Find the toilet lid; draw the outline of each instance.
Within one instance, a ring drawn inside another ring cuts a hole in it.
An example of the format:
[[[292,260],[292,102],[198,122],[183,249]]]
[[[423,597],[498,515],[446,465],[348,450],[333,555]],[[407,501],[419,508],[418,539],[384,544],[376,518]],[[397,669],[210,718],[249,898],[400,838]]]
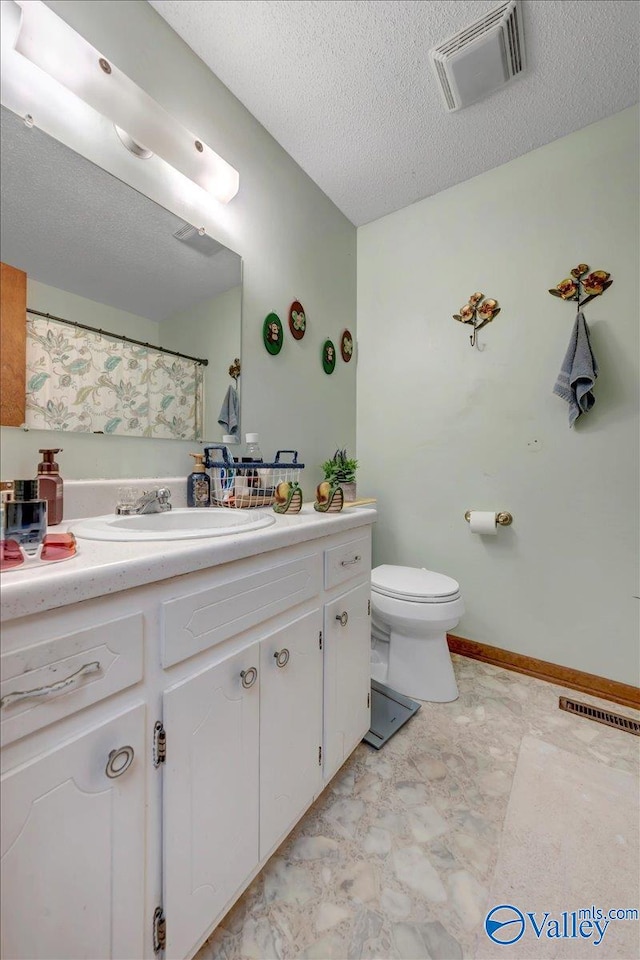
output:
[[[459,584],[454,579],[442,574],[421,568],[391,565],[381,565],[372,570],[371,582],[373,591],[388,597],[411,600],[417,602],[441,602],[454,600],[459,597]]]

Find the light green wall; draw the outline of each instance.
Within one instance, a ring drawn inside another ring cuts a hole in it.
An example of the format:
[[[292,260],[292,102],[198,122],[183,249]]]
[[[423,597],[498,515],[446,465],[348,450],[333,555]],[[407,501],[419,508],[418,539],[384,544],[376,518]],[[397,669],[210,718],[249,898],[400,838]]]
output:
[[[638,114],[634,107],[530,153],[510,163],[368,225],[358,230],[358,451],[361,489],[379,498],[379,518],[374,535],[375,561],[423,566],[450,574],[460,582],[467,612],[456,632],[472,639],[633,684],[638,684],[638,438]],[[580,261],[611,272],[614,286],[584,309],[600,369],[594,409],[569,430],[566,404],[551,392],[566,350],[575,315],[573,306],[547,294]],[[500,301],[501,314],[478,334],[481,351],[470,349],[469,329],[451,318],[476,290]],[[472,535],[463,517],[467,509],[512,511],[514,525],[487,539]]]
[[[229,366],[240,353],[240,324],[242,300],[242,288],[238,286],[182,312],[174,314],[160,325],[160,345],[195,356],[207,358],[209,362],[204,371],[204,437],[207,441],[218,442],[225,431],[218,424],[218,415],[228,387],[234,383],[228,375]]]
[[[356,365],[339,362],[332,377],[321,369],[321,345],[328,336],[336,342],[345,326],[355,334],[356,229],[242,105],[144,0],[50,0],[49,6],[189,129],[195,131],[240,172],[240,191],[230,204],[194,203],[193,195],[170,193],[166,184],[123,150],[115,173],[190,222],[207,227],[207,232],[243,257],[243,308],[242,355],[243,431],[259,431],[264,453],[280,448],[297,448],[309,468],[303,479],[305,495],[310,496],[321,474],[317,465],[339,446],[355,447]],[[186,473],[190,443],[109,437],[57,437],[47,434],[47,444],[60,444],[71,453],[60,465],[67,477],[159,476]],[[289,304],[296,298],[302,301],[309,317],[308,334],[298,343],[287,332],[282,353],[273,359],[262,344],[262,324],[267,312],[277,311],[286,327]],[[41,439],[16,429],[2,429],[2,478],[31,474]],[[50,130],[95,162],[101,162],[101,144],[82,142],[82,133],[65,127],[66,117],[59,117],[59,131]]]
[[[125,335],[155,344],[159,343],[159,324],[155,321],[89,299],[28,278],[27,283],[27,305],[31,308],[76,322],[93,326],[106,331]]]

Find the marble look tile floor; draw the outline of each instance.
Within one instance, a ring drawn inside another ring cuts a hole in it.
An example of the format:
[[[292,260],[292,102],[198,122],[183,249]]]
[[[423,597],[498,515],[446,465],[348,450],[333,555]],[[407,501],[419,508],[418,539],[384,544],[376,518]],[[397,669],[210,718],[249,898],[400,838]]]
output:
[[[638,738],[557,709],[560,693],[598,705],[603,701],[493,666],[453,656],[461,697],[451,704],[424,704],[418,714],[379,752],[362,743],[198,953],[195,960],[269,960],[273,958],[317,958],[321,960],[388,960],[473,958],[476,939],[483,920],[522,737],[535,736],[570,752],[628,772],[638,770]],[[636,717],[634,711],[608,704],[608,708]]]

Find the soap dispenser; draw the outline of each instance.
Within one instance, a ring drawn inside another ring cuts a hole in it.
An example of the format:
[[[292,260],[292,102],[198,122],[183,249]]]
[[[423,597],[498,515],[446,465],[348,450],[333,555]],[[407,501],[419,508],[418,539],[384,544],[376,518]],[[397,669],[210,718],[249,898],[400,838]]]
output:
[[[209,507],[211,503],[211,499],[210,478],[206,471],[204,463],[204,455],[200,453],[190,454],[194,459],[194,465],[192,473],[189,476],[187,482],[187,501],[188,507]]]
[[[59,524],[63,518],[63,480],[59,473],[59,467],[53,456],[62,451],[62,447],[54,449],[40,449],[39,453],[43,454],[43,459],[38,465],[37,471],[38,491],[40,497],[47,502],[47,521],[50,526]]]

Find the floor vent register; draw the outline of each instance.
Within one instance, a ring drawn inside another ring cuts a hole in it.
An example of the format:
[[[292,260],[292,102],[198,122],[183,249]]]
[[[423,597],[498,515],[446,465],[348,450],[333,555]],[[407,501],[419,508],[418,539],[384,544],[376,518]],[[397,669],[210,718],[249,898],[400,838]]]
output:
[[[559,700],[559,706],[561,710],[576,714],[606,725],[619,729],[640,737],[640,722],[620,714],[605,710],[586,703],[561,696]]]

